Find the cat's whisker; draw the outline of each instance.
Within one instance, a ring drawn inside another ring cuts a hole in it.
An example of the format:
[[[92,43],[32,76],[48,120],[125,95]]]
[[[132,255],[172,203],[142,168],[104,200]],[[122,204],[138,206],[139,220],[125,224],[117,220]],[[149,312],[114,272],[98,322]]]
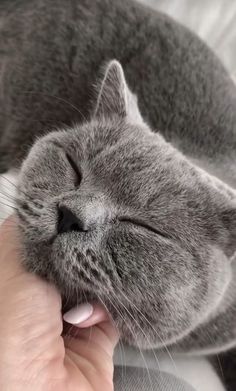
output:
[[[73,336],[70,334],[74,327],[74,325],[71,325],[71,323],[66,333],[64,334],[66,338],[71,340],[72,338],[73,340]],[[65,308],[66,307],[70,296],[69,296],[68,292],[69,288],[70,287],[66,285],[65,289],[66,288],[65,296],[66,298],[66,303],[64,303]]]
[[[124,344],[120,338],[119,343],[119,349],[122,365],[122,380],[126,374],[126,365],[127,367],[126,360]],[[126,322],[124,317],[123,317],[121,313],[117,308],[110,298],[108,296],[107,298],[111,304],[119,314],[120,317],[121,315],[121,320],[122,318],[125,324]],[[104,306],[105,306],[104,302],[102,302]],[[128,326],[126,323],[127,326],[128,328]]]
[[[10,202],[12,201],[8,199],[1,196],[1,193],[0,195],[0,203],[3,202],[7,202],[7,205],[10,205],[8,206],[14,208],[17,207]]]
[[[16,199],[14,198],[16,197],[13,197],[7,194],[2,191],[0,191],[0,198],[4,199],[15,204]]]
[[[133,320],[143,335],[146,339],[149,345],[151,350],[152,350],[154,357],[158,365],[159,370],[160,369],[159,366],[158,358],[157,357],[154,350],[153,349],[150,341],[148,337],[141,327],[137,321],[128,309],[117,296],[116,298],[123,307],[125,310]]]
[[[16,197],[15,197],[11,194],[7,194],[9,193],[4,192],[4,189],[1,189],[0,192],[0,197],[5,197],[15,203],[16,201]]]
[[[70,325],[68,329],[67,328],[67,332],[63,335],[69,340],[72,340],[73,339],[73,335],[72,337],[71,332],[75,326],[74,325]]]
[[[17,210],[17,208],[7,203],[0,200],[0,204],[14,210]]]
[[[119,340],[119,349],[121,358],[122,366],[122,380],[126,375],[126,363],[125,352],[124,345],[122,341],[123,340]],[[119,314],[125,323],[125,320],[121,313],[119,311],[109,297],[107,295],[107,298],[110,302],[111,304]],[[99,295],[98,296],[98,297],[101,302],[106,309],[109,314],[109,311],[106,305]],[[115,328],[117,329],[118,335],[119,333],[117,326],[115,325]],[[115,322],[113,323],[115,324]],[[128,328],[128,325],[127,326]]]
[[[167,353],[170,359],[177,374],[178,374],[178,370],[174,360],[168,348],[165,343],[162,339],[158,333],[149,321],[145,316],[138,308],[135,304],[131,302],[127,296],[118,288],[120,294],[137,310],[145,321],[146,321],[153,331],[157,336],[163,345],[163,346]]]
[[[92,337],[92,332],[93,328],[91,326],[90,328],[89,335],[87,343],[88,346],[90,342]],[[79,291],[76,286],[76,303],[78,304],[80,302],[79,297]],[[84,297],[85,295],[85,302],[88,303],[88,302],[87,298],[83,289],[82,288],[82,293]]]
[[[151,345],[149,341],[148,340],[148,344],[150,345],[152,351],[158,367],[160,370],[160,367],[158,359],[154,350],[153,350]],[[147,337],[137,322],[134,318],[133,318],[135,322],[138,326],[138,327],[144,335],[146,339]],[[115,288],[117,288],[120,293],[122,291],[117,287]],[[110,258],[108,257],[110,262],[111,262]],[[128,309],[125,306],[126,310]],[[119,267],[118,264],[117,267]],[[122,304],[123,306],[123,303]],[[176,369],[176,366],[175,367]]]
[[[81,288],[82,296],[83,298],[84,296],[85,302],[86,303],[88,303],[89,302],[87,297],[86,294],[86,293],[83,288]],[[79,302],[78,297],[77,298],[77,302]]]
[[[105,308],[106,309],[108,313],[110,313],[108,308],[107,306],[98,293],[96,293],[97,296],[99,300]],[[115,328],[116,328],[118,331],[117,326],[113,318],[111,316],[111,319],[110,319]]]
[[[16,197],[13,193],[15,193],[15,189],[14,191],[12,194],[11,188],[10,190],[7,186],[6,188],[6,185],[2,182],[0,182],[1,189],[0,193],[4,196],[9,198],[13,200],[14,200],[14,202],[16,201]]]
[[[39,123],[43,125],[48,123],[51,128],[49,131],[49,132],[53,130],[54,128],[58,129],[59,125],[61,128],[65,128],[68,127],[68,124],[60,120],[58,120],[54,118],[47,118],[47,119],[42,121],[42,120],[34,118],[31,118],[30,121],[34,123]],[[5,117],[10,119],[13,120],[25,122],[27,118],[23,116],[8,114],[6,112]],[[50,124],[51,122],[53,125],[52,127]]]
[[[131,328],[131,326],[129,326],[127,322],[125,322],[124,318],[122,318],[133,336],[136,343],[139,349],[140,354],[144,363],[145,367],[146,368],[149,380],[152,390],[153,391],[154,391],[151,378],[150,372],[148,367],[147,362],[138,342],[137,338]],[[144,336],[147,340],[148,342],[148,338],[145,333],[141,328],[138,323],[127,308],[118,298],[118,297],[116,297],[116,301],[118,299],[119,303],[121,304],[124,309],[129,315],[133,320],[143,334]],[[157,361],[158,368],[160,369],[158,361],[156,356],[155,356]],[[153,352],[154,354],[155,355],[155,352]],[[148,343],[150,344],[149,341]],[[113,304],[114,306],[114,303]]]
[[[222,365],[221,363],[219,354],[215,354],[216,356],[216,357],[219,367],[222,377],[223,380],[225,380],[225,376],[223,370]],[[210,333],[206,330],[205,331],[205,332],[207,335],[210,341],[213,342],[213,346],[214,346],[214,342],[215,342]]]
[[[144,363],[145,368],[147,371],[151,387],[153,388],[150,376],[149,368],[148,367],[147,362],[140,346],[138,342],[138,339],[134,331],[131,326],[126,322],[125,318],[113,303],[114,307],[119,314],[130,331],[133,336],[135,342],[137,346],[141,357]],[[153,351],[157,364],[159,370],[160,370],[159,363],[154,351]],[[138,322],[135,322],[138,326],[146,338],[146,336],[137,323]],[[125,310],[126,312],[127,310],[126,306],[123,306]],[[133,320],[135,321],[134,318]]]
[[[92,336],[93,327],[90,327],[89,330],[89,335],[87,344],[88,346],[91,340]]]
[[[75,288],[76,300],[76,305],[80,304],[79,303],[79,292],[77,287]]]
[[[13,182],[9,180],[10,179],[5,176],[6,175],[1,174],[1,179],[4,179],[5,180],[11,185],[15,188],[17,189],[17,185]]]
[[[66,284],[66,293],[65,291],[66,301],[65,306],[67,309],[67,307],[69,300],[71,292],[70,291],[70,286]]]
[[[75,110],[81,116],[84,121],[87,121],[86,117],[84,115],[79,109],[78,107],[73,104],[69,101],[63,98],[56,96],[52,94],[50,94],[43,92],[25,91],[21,91],[20,94],[22,94],[27,95],[27,94],[41,95],[47,97],[53,98],[63,103],[65,103]]]
[[[6,182],[12,186],[13,186],[14,190],[12,191],[16,191],[18,193],[22,193],[24,197],[26,197],[28,200],[29,196],[29,195],[21,189],[13,182],[8,179],[10,178],[8,178],[4,175],[1,174],[1,179],[5,180]],[[10,188],[7,188],[7,190],[11,191]],[[3,184],[5,187],[6,185],[5,183],[5,186],[3,182]]]
[[[9,195],[15,194],[16,189],[14,187],[14,189],[11,187],[10,187],[8,182],[4,182],[5,180],[6,179],[2,176],[1,175],[1,180],[0,182],[2,191],[3,189],[5,193]]]
[[[10,205],[10,208],[17,208],[16,205],[17,204],[15,204],[9,200],[6,199],[1,197],[1,194],[0,197],[0,202],[4,202],[5,203],[6,201],[7,205]],[[5,214],[6,212],[5,208],[0,208],[0,214],[1,212]],[[8,214],[8,211],[7,212]]]
[[[124,295],[122,291],[118,288],[119,291],[128,302],[137,310],[145,321],[148,322],[149,325],[157,336],[161,341],[165,350],[166,350],[169,357],[178,376],[178,370],[174,360],[169,350],[164,342],[160,337],[156,330],[153,327],[148,320],[136,306]],[[159,371],[160,369],[159,362],[155,352],[153,348],[151,348],[153,354],[156,361],[158,365]],[[150,346],[152,346],[151,345],[147,337],[147,340]],[[141,327],[138,324],[139,328]],[[137,325],[137,322],[136,323]]]

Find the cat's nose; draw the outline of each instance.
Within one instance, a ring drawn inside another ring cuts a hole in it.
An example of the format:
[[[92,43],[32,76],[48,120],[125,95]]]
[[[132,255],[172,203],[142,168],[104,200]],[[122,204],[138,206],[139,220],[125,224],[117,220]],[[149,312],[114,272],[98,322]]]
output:
[[[71,210],[64,206],[59,206],[58,209],[58,224],[57,228],[58,234],[75,231],[83,232],[87,231],[85,223],[76,216]]]

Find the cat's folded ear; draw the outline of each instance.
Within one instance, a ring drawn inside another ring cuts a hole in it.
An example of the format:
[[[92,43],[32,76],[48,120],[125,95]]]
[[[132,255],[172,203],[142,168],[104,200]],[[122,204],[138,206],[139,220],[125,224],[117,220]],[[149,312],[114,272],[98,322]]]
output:
[[[143,123],[143,120],[139,110],[136,97],[130,90],[125,79],[123,68],[119,62],[115,60],[111,60],[108,64],[105,70],[105,74],[101,84],[100,83],[99,90],[96,105],[94,112],[94,117],[99,118],[110,118],[115,116],[119,116],[121,118],[126,118],[130,121],[136,123]]]
[[[221,212],[221,220],[228,233],[228,240],[226,241],[225,250],[226,255],[231,259],[235,261],[236,261],[236,201],[235,201]]]
[[[222,249],[228,258],[236,261],[236,191],[224,183],[217,179],[215,183],[217,184],[217,190],[220,191],[221,197],[220,205],[216,202],[214,205],[214,212],[218,217],[217,227],[220,228],[217,241],[218,247]],[[217,198],[215,196],[215,201]]]
[[[204,213],[204,220],[207,225],[209,231],[208,232],[207,237],[213,239],[218,249],[222,250],[228,258],[236,261],[236,189],[227,184],[220,179],[195,165],[195,168],[208,189],[210,196],[205,204],[206,210]]]

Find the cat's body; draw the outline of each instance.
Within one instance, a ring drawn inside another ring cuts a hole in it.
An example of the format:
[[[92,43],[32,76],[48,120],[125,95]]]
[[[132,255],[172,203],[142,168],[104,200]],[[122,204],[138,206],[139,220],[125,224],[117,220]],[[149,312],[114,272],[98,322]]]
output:
[[[82,221],[97,227],[97,236],[91,238],[93,244],[88,244],[87,239],[77,247],[80,240],[75,234],[57,241],[53,251],[56,260],[68,253],[67,267],[76,280],[78,262],[83,273],[95,263],[95,271],[80,282],[86,289],[86,279],[96,285],[96,275],[101,272],[105,255],[100,253],[100,265],[96,264],[97,253],[107,246],[115,251],[111,259],[121,267],[121,275],[113,270],[104,270],[102,285],[106,292],[99,287],[99,296],[114,291],[114,281],[120,277],[129,301],[134,299],[135,308],[126,303],[132,315],[139,319],[140,309],[146,316],[151,328],[140,318],[141,326],[146,327],[150,340],[146,342],[135,325],[137,336],[145,347],[164,345],[153,333],[153,327],[160,333],[165,344],[171,345],[178,340],[183,351],[218,352],[234,345],[236,337],[236,296],[231,264],[236,250],[236,87],[217,58],[196,36],[167,17],[128,1],[96,0],[64,1],[22,0],[0,3],[0,172],[18,165],[35,139],[53,129],[72,126],[71,130],[51,134],[37,143],[23,166],[20,179],[18,208],[23,230],[29,268],[57,282],[63,292],[63,285],[67,284],[60,261],[50,269],[51,246],[55,236],[55,203],[65,203],[66,192],[71,192],[72,175],[65,160],[63,149],[74,153],[82,166],[82,181],[79,193],[70,193],[77,199],[66,200],[66,207],[79,214]],[[131,90],[138,95],[140,112],[151,128],[164,136],[171,146],[158,135],[152,135],[142,119],[133,96],[129,91],[119,64],[110,63],[101,87],[95,112],[87,125],[80,125],[84,118],[89,119],[98,71],[103,63],[114,58],[121,62]],[[114,217],[128,210],[136,219],[137,227],[131,232],[121,227],[115,233],[111,227]],[[142,221],[137,219],[139,212],[141,217],[153,222],[161,229],[151,228],[153,234],[140,232]],[[132,333],[118,320],[124,338],[134,344]],[[74,251],[70,253],[68,244],[71,239]],[[142,263],[144,258],[151,262]]]
[[[236,187],[235,160],[236,136],[235,89],[228,75],[218,60],[204,44],[186,29],[165,16],[128,1],[95,0],[91,1],[28,1],[1,2],[0,9],[1,26],[0,33],[1,51],[0,68],[1,72],[0,121],[0,133],[1,169],[17,164],[24,154],[27,148],[40,134],[56,127],[82,120],[83,116],[88,117],[93,91],[92,85],[97,81],[98,72],[106,61],[115,58],[121,62],[131,89],[137,94],[141,112],[155,130],[159,131],[169,140],[190,157],[195,158]],[[63,98],[78,108],[79,112],[63,100]]]

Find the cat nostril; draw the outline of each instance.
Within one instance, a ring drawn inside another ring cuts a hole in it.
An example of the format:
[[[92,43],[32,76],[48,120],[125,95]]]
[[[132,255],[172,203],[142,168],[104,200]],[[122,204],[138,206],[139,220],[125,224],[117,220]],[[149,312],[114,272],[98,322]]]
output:
[[[58,223],[57,230],[58,234],[75,231],[84,232],[88,231],[87,230],[85,224],[81,219],[79,219],[71,210],[64,206],[59,206],[58,209]]]

